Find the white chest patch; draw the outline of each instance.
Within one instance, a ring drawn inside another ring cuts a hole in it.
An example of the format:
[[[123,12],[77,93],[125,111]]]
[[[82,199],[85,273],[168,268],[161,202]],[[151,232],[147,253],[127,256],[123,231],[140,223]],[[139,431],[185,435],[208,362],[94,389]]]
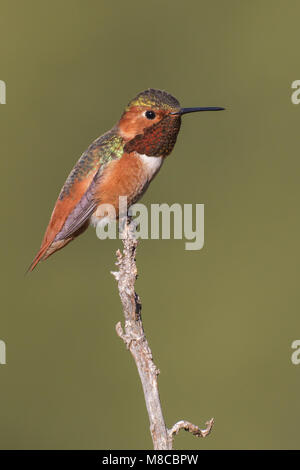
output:
[[[157,172],[160,168],[163,162],[163,158],[161,157],[148,156],[144,154],[140,154],[139,157],[142,161],[147,174],[148,180],[151,180],[152,178]]]

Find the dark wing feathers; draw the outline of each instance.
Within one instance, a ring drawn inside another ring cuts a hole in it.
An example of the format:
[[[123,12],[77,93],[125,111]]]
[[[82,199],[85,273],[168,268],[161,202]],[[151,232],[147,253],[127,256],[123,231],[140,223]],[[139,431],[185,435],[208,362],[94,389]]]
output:
[[[105,167],[113,160],[120,158],[123,153],[124,143],[122,137],[117,133],[115,127],[112,130],[95,140],[83,154],[71,172],[64,185],[56,203],[39,250],[32,263],[29,268],[31,272],[39,262],[47,257],[47,253],[52,249],[52,253],[63,246],[62,242],[66,241],[65,244],[77,235],[79,230],[84,227],[90,217],[95,210],[99,202],[95,194],[95,187],[98,182]]]
[[[95,210],[98,204],[98,200],[95,200],[94,194],[94,190],[96,185],[99,180],[99,175],[100,171],[98,171],[89,187],[68,217],[67,218],[62,228],[55,238],[54,241],[65,239],[71,237],[89,218]]]

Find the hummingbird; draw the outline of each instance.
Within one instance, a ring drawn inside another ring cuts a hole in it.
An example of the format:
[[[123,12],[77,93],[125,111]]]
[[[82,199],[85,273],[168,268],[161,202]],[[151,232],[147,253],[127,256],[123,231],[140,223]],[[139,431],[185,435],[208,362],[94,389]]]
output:
[[[172,152],[181,126],[181,117],[188,113],[207,111],[219,111],[225,109],[220,107],[198,107],[182,108],[178,100],[166,91],[148,88],[130,101],[117,124],[110,130],[95,140],[82,155],[75,165],[62,188],[57,200],[39,250],[29,268],[31,272],[41,260],[45,260],[51,255],[62,248],[87,229],[90,224],[96,226],[104,216],[102,211],[97,210],[101,204],[113,204],[118,218],[118,205],[120,196],[126,196],[129,207],[140,199],[162,166],[166,157]]]

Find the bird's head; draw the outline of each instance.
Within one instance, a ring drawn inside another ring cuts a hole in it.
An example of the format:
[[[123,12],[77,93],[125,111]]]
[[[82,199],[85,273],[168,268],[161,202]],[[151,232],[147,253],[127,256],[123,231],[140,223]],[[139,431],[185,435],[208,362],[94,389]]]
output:
[[[181,123],[181,116],[187,113],[202,111],[222,110],[224,108],[181,108],[177,99],[165,91],[153,89],[149,89],[140,93],[129,103],[122,116],[118,124],[119,132],[126,142],[125,151],[129,153],[133,151],[150,156],[166,156],[170,154],[176,142]]]

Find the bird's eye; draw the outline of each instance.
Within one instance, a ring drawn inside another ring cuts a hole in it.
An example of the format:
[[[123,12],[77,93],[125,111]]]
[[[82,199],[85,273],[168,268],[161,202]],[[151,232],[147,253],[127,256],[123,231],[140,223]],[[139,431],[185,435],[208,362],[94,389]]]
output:
[[[147,110],[145,113],[146,118],[151,120],[155,118],[156,116],[155,112],[151,110]]]

